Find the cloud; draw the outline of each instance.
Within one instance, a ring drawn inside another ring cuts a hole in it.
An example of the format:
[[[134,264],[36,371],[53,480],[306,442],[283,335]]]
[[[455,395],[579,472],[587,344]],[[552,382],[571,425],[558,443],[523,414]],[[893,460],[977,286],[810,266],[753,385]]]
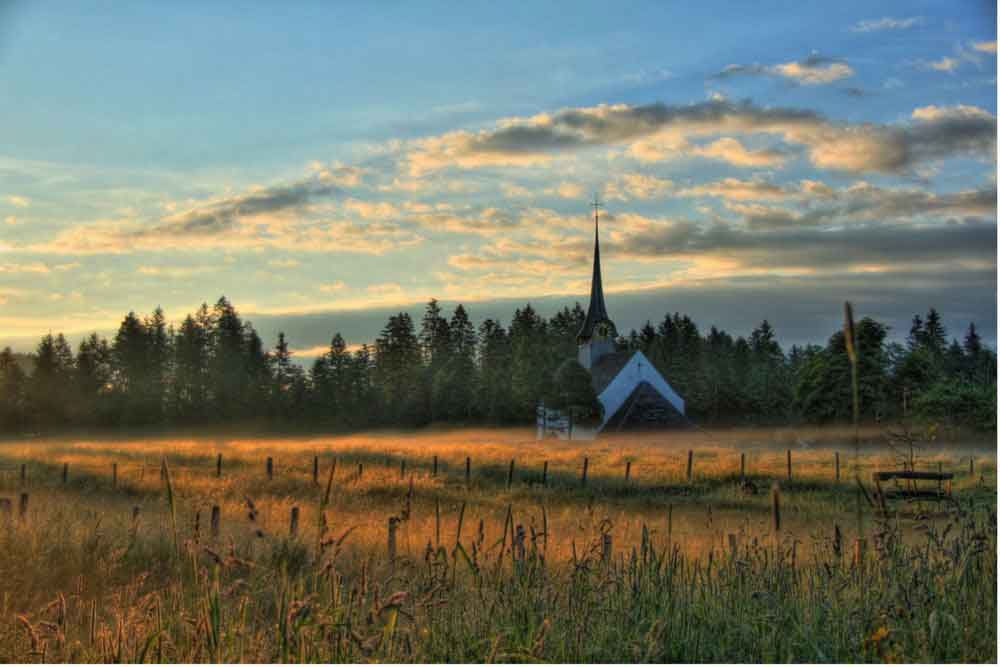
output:
[[[937,61],[932,61],[923,64],[928,68],[937,71],[950,73],[955,71],[958,67],[960,63],[958,59],[946,56]]]
[[[972,44],[972,48],[976,51],[995,54],[997,53],[997,41],[990,41],[976,42]]]
[[[581,199],[584,195],[584,187],[578,183],[562,182],[555,187],[546,189],[545,194],[554,195],[566,199]]]
[[[185,279],[211,272],[215,270],[213,267],[190,267],[168,266],[152,266],[146,265],[138,267],[137,271],[140,275],[173,279]]]
[[[740,201],[749,200],[774,199],[785,199],[789,194],[784,188],[762,180],[742,180],[734,178],[727,178],[720,181],[687,188],[678,191],[677,195],[681,197],[699,197],[708,196]]]
[[[528,198],[532,197],[532,191],[523,186],[515,184],[505,183],[501,187],[502,192],[506,198],[513,199]]]
[[[288,269],[300,267],[302,263],[295,259],[289,258],[282,259],[271,259],[267,261],[267,266],[277,269]]]
[[[23,196],[15,195],[10,195],[6,197],[6,201],[11,205],[17,208],[26,208],[30,206],[31,202],[29,198]]]
[[[83,255],[125,254],[136,252],[167,252],[179,250],[248,250],[275,249],[289,252],[312,253],[318,252],[380,255],[421,244],[425,239],[413,230],[383,222],[359,222],[351,220],[295,220],[251,217],[236,224],[185,234],[169,228],[153,227],[130,221],[105,221],[71,228],[58,234],[51,241],[23,246],[22,250],[46,254]]]
[[[786,226],[765,232],[749,230],[721,222],[706,225],[685,221],[666,221],[644,231],[628,236],[608,250],[609,256],[653,259],[684,258],[701,255],[716,255],[737,261],[740,267],[755,267],[771,271],[781,268],[800,268],[813,272],[828,270],[845,271],[872,266],[928,268],[929,263],[942,268],[958,263],[964,266],[996,271],[996,224],[979,221],[914,227],[873,224],[830,229]]]
[[[787,154],[774,150],[766,150],[750,151],[739,141],[728,136],[717,140],[706,145],[693,147],[689,152],[693,155],[709,159],[719,160],[735,166],[747,167],[782,166],[787,158]]]
[[[317,286],[318,290],[323,293],[335,293],[340,291],[344,289],[346,285],[343,281],[333,281],[335,282],[321,284]]]
[[[854,32],[867,33],[888,30],[903,30],[925,24],[925,18],[918,16],[916,17],[900,18],[884,17],[880,19],[859,21],[850,29]]]
[[[417,142],[404,160],[423,171],[452,167],[471,169],[487,166],[519,166],[545,164],[559,154],[603,146],[625,146],[631,156],[644,161],[667,160],[686,150],[690,139],[700,137],[746,135],[773,135],[792,145],[802,146],[814,167],[852,172],[902,173],[913,168],[924,160],[958,156],[993,158],[996,142],[996,119],[992,115],[966,116],[944,120],[920,120],[901,125],[853,124],[832,122],[815,111],[777,107],[762,108],[747,102],[737,104],[722,100],[711,100],[698,104],[675,106],[660,103],[643,106],[620,105],[570,109],[526,118],[506,119],[493,129],[476,132],[456,132]],[[723,155],[725,145],[714,149]]]
[[[40,262],[32,262],[30,263],[8,263],[0,264],[0,275],[7,274],[48,274],[50,270],[48,266]]]
[[[616,199],[622,201],[628,201],[632,199],[646,200],[662,197],[674,187],[674,182],[668,179],[663,179],[650,175],[638,173],[626,173],[605,187],[604,196],[608,200]]]
[[[849,65],[844,62],[816,55],[812,55],[803,60],[777,64],[768,66],[759,64],[745,65],[729,65],[716,75],[715,79],[723,79],[747,75],[757,75],[781,77],[803,85],[826,85],[853,76],[855,72]]]

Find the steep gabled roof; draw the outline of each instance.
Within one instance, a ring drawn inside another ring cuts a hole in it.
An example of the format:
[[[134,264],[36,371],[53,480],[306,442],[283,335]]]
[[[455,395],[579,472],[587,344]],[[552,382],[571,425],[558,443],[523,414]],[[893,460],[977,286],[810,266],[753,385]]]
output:
[[[592,380],[592,385],[599,396],[628,363],[633,355],[632,351],[621,351],[612,353],[605,355],[590,369]]]

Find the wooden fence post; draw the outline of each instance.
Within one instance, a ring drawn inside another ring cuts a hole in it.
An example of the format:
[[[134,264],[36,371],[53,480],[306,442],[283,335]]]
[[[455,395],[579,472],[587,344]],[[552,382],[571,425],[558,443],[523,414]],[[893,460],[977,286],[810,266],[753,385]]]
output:
[[[688,450],[687,469],[687,482],[691,484],[693,477],[693,450]]]
[[[435,500],[435,548],[440,548],[440,529],[441,525],[440,518],[440,499],[436,497]]]
[[[548,466],[548,462],[547,460],[543,462],[542,482],[542,486],[547,488]]]
[[[291,509],[290,526],[290,536],[293,537],[297,536],[299,524],[299,507],[294,505]]]
[[[314,455],[312,472],[313,482],[314,485],[318,485],[319,463],[319,459],[318,455]]]
[[[630,460],[626,462],[625,477],[625,481],[627,485],[630,482],[632,462]]]
[[[740,479],[745,481],[746,473],[746,457],[745,452],[741,452],[740,457]]]
[[[974,457],[970,456],[969,467],[969,472],[970,476],[974,476]]]
[[[667,514],[667,535],[668,549],[672,544],[672,535],[673,523],[672,519],[673,509],[673,505],[669,503]]]
[[[433,458],[432,471],[432,477],[436,477],[437,476],[438,468],[438,456],[434,454]]]
[[[792,458],[791,449],[786,450],[787,466],[787,477],[788,481],[792,481]]]
[[[512,457],[509,464],[509,467],[507,476],[506,487],[509,490],[512,486],[514,470],[515,461]]]
[[[581,478],[581,486],[584,487],[587,485],[587,480],[589,461],[588,457],[585,457],[584,459]]]
[[[840,460],[839,451],[835,453],[835,481],[838,482],[840,481]]]
[[[406,461],[405,457],[400,459],[400,479],[405,479],[406,471]]]
[[[220,533],[220,515],[221,511],[219,505],[213,505],[211,510],[210,529],[212,538],[218,538]]]
[[[27,516],[28,507],[29,503],[29,494],[26,492],[22,492],[20,495],[19,508],[19,517],[21,520],[25,520]]]
[[[64,485],[68,483],[68,467],[69,469],[68,463],[64,463],[62,473],[62,482]]]
[[[609,532],[602,535],[602,564],[606,567],[610,564],[612,549],[612,536]]]
[[[466,487],[470,487],[471,473],[471,458],[466,456],[465,469],[465,481]]]
[[[112,488],[115,489],[117,488],[118,472],[118,465],[115,461],[112,465]]]
[[[390,517],[388,520],[388,533],[387,548],[388,558],[391,566],[395,565],[397,552],[396,537],[398,526],[400,520],[396,517]]]
[[[362,479],[363,475],[363,463],[359,461],[358,466],[358,472],[357,474],[359,482]]]
[[[266,461],[266,467],[267,477],[269,481],[273,479],[273,459],[269,456]]]
[[[221,479],[222,473],[222,462],[223,458],[221,453],[217,454],[216,467],[216,477]]]
[[[772,503],[772,516],[774,532],[776,537],[780,531],[781,526],[780,503],[780,489],[776,483],[772,485],[771,497]]]

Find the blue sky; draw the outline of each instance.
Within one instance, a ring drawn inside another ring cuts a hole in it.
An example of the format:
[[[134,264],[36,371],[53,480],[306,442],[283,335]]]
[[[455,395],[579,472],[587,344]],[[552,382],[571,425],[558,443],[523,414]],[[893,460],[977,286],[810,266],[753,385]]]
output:
[[[702,323],[742,332],[766,316],[789,343],[823,339],[836,324],[840,300],[852,298],[860,310],[903,329],[910,314],[937,306],[956,335],[972,320],[995,341],[996,295],[996,9],[989,3],[662,3],[543,5],[424,3],[13,3],[0,5],[0,341],[25,350],[45,331],[113,331],[124,312],[163,306],[172,320],[225,293],[270,336],[287,328],[304,355],[342,329],[355,344],[374,337],[382,313],[431,298],[469,304],[474,317],[507,316],[515,303],[531,300],[552,308],[585,297],[588,277],[588,201],[595,191],[607,202],[605,269],[610,309],[622,330],[682,308]]]

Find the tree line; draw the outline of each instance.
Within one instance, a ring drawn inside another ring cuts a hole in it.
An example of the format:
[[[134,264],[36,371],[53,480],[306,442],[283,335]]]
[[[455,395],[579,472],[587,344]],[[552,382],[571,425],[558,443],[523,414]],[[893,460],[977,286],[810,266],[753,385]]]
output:
[[[167,323],[161,308],[144,317],[128,312],[111,341],[94,333],[81,339],[75,350],[63,334],[43,336],[27,365],[7,347],[0,354],[0,428],[8,432],[68,428],[154,425],[181,426],[263,420],[274,424],[346,429],[385,426],[416,426],[433,422],[530,423],[540,400],[553,404],[582,393],[566,386],[581,374],[565,362],[576,357],[576,335],[586,315],[579,303],[544,319],[529,304],[515,310],[508,326],[489,318],[474,326],[462,304],[446,314],[436,300],[430,300],[418,324],[406,311],[390,316],[375,342],[350,348],[340,333],[333,334],[329,348],[307,368],[295,363],[283,332],[270,349],[224,296],[211,307],[206,304],[175,326]],[[747,336],[734,336],[714,326],[703,332],[688,315],[667,313],[655,326],[652,322],[617,339],[619,350],[641,350],[686,401],[688,417],[696,423],[717,425],[842,422],[851,420],[850,369],[842,330],[833,332],[824,345],[782,347],[766,319]],[[914,418],[951,421],[985,430],[996,430],[996,353],[984,345],[972,323],[961,341],[949,338],[939,313],[932,307],[925,316],[915,316],[905,343],[888,342],[889,327],[868,317],[856,324],[862,419],[869,422]]]

